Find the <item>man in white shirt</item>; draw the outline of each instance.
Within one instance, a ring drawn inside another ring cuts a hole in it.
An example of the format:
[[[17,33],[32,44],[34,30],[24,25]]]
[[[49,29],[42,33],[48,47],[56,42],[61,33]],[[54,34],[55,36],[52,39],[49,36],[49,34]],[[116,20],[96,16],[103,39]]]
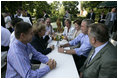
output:
[[[47,18],[45,22],[46,26],[46,32],[44,38],[47,34],[50,38],[48,42],[50,42],[52,39],[52,35],[54,35],[54,31],[51,24],[51,19],[49,18]]]
[[[11,34],[9,30],[5,28],[5,23],[4,18],[1,14],[1,51],[8,51],[9,47],[9,43],[10,41],[9,42],[10,36]]]
[[[27,17],[27,12],[26,14],[25,10],[22,11],[22,16],[18,17],[24,20],[23,21],[28,23],[32,25],[32,24],[29,17]]]
[[[9,48],[9,43],[10,43],[10,35],[12,34],[10,32],[8,29],[4,28],[3,26],[1,26],[1,46],[3,47],[1,48],[3,50],[5,51],[4,48]],[[2,48],[3,48],[3,49]]]
[[[10,18],[9,13],[4,13],[6,14],[5,19],[4,17],[5,22],[6,26],[5,24],[6,28],[10,28],[11,16]]]

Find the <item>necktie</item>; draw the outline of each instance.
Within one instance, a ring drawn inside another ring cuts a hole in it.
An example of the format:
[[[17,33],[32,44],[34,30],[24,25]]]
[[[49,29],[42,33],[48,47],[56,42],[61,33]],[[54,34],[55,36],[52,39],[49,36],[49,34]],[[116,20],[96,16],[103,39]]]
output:
[[[94,55],[95,51],[95,47],[92,51],[91,55],[89,57],[87,64],[89,64],[91,60],[93,55]]]

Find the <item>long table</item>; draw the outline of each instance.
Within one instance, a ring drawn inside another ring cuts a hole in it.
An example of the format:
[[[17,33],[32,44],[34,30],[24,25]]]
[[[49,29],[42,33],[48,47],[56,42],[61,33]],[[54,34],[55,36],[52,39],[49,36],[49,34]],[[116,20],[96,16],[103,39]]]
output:
[[[49,58],[55,59],[55,60],[57,63],[56,68],[52,70],[47,74],[44,76],[42,77],[45,78],[79,78],[79,77],[76,67],[74,60],[72,56],[73,55],[61,53],[58,52],[57,41],[52,41],[49,45],[51,44],[52,46],[52,44],[55,45],[55,49],[50,53],[47,55]],[[40,68],[42,68],[46,65],[44,64],[42,64],[41,62]],[[58,43],[63,44],[67,42],[65,41],[62,41]]]

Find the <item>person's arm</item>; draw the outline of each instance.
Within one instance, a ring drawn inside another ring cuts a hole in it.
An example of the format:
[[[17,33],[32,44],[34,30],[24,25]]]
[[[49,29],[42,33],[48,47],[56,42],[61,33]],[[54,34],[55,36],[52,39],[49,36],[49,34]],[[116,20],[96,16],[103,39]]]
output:
[[[83,55],[89,53],[90,49],[91,51],[92,46],[88,43],[84,42],[86,43],[84,43],[79,47],[81,48],[77,48],[73,49],[77,52],[75,53],[80,56],[81,55]],[[89,40],[88,39],[88,41],[89,41]]]
[[[43,63],[47,63],[49,61],[48,57],[39,52],[33,47],[31,46],[33,45],[29,44],[31,50],[33,54],[33,59],[40,61]]]
[[[47,48],[45,49],[43,54],[45,55],[49,54],[52,50],[51,48]]]
[[[45,43],[47,43],[49,39],[50,39],[48,35],[47,34],[44,38]]]
[[[9,63],[15,70],[22,78],[40,78],[41,77],[50,71],[50,67],[47,65],[43,68],[42,69],[32,70],[31,67],[30,62],[26,61],[29,60],[25,57],[21,55],[17,54],[7,59],[10,61],[8,61]]]
[[[60,47],[69,47],[70,45],[71,44],[67,43],[63,45],[60,45]]]
[[[60,53],[71,54],[76,54],[75,50],[71,49],[72,50],[66,50],[63,48],[58,48],[58,50]]]
[[[63,45],[60,45],[60,47],[66,47],[73,46],[79,44],[80,41],[83,36],[83,33],[80,33],[74,40],[70,41],[68,41],[70,42]]]
[[[72,46],[79,44],[79,43],[81,39],[84,35],[85,34],[81,33],[73,40],[69,41],[69,44]]]

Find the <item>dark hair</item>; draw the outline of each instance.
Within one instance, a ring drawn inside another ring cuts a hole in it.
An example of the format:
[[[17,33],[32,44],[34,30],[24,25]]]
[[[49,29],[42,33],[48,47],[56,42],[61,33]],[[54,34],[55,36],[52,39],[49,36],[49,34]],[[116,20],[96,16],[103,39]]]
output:
[[[67,21],[71,26],[71,20],[67,18],[65,21],[66,22]]]
[[[89,9],[92,11],[93,11],[93,9]]]
[[[103,43],[108,41],[109,39],[108,29],[104,24],[98,23],[94,23],[89,25],[90,30],[90,34],[88,35],[95,37],[97,41],[102,42]]]
[[[14,29],[15,27],[15,25],[19,22],[23,21],[23,19],[19,18],[13,18],[13,21],[12,19],[11,23],[13,27]]]
[[[5,23],[3,15],[1,13],[1,26],[5,27]]]
[[[42,11],[46,13],[46,11],[44,10]]]
[[[16,24],[15,31],[15,36],[18,40],[20,37],[21,33],[23,33],[27,34],[30,28],[31,30],[32,27],[29,23],[25,22],[20,22]]]
[[[78,19],[74,21],[73,24],[77,23],[80,27],[81,25],[82,19]]]

